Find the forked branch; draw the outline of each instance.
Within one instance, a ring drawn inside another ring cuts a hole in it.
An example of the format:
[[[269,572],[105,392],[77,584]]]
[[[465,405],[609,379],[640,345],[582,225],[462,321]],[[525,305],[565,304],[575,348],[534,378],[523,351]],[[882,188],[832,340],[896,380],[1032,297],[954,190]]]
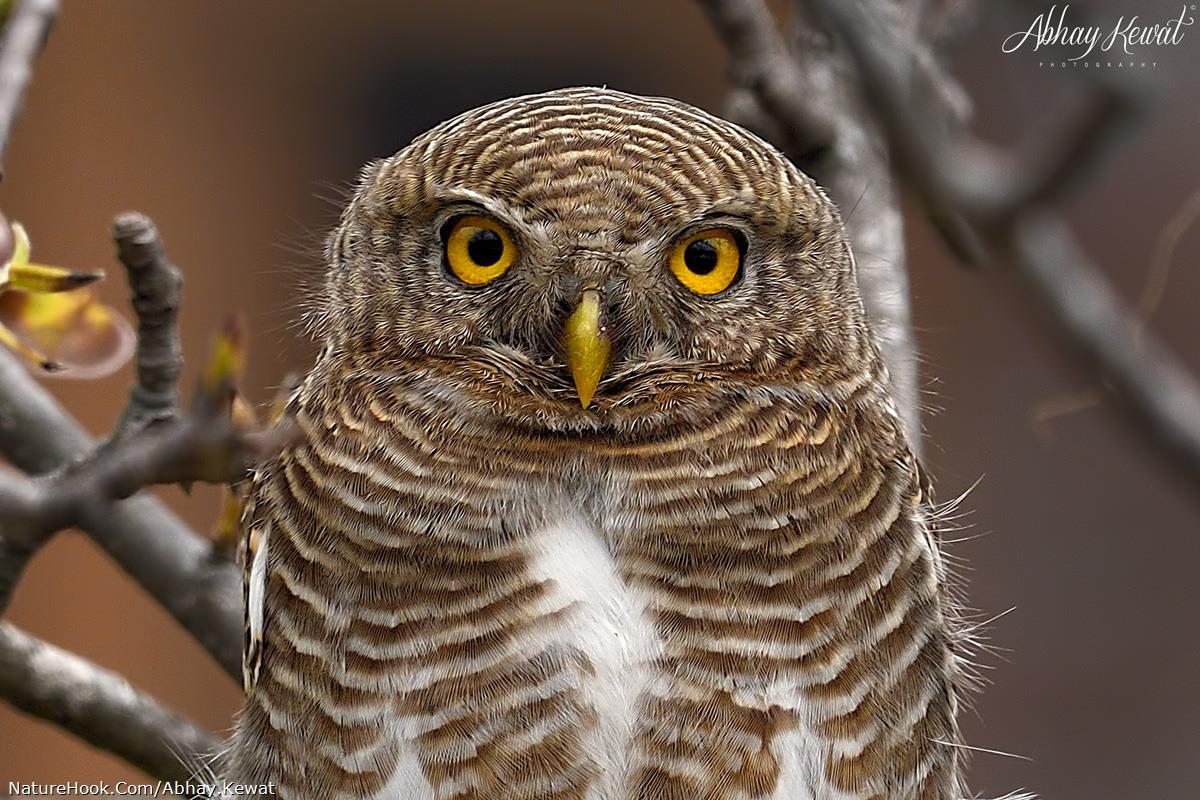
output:
[[[921,90],[919,73],[909,80],[914,54],[871,22],[861,4],[827,0],[807,0],[806,5],[828,22],[853,55],[868,104],[883,125],[896,168],[909,180],[934,218],[955,218],[967,244],[983,262],[1009,265],[1053,325],[1060,339],[1116,395],[1125,420],[1159,457],[1200,490],[1200,384],[1163,344],[1145,331],[1143,323],[1123,301],[1084,252],[1051,203],[1090,170],[1134,108],[1118,85],[1101,85],[1089,110],[1068,128],[1063,144],[1045,160],[1040,173],[975,141],[964,129],[949,130],[934,123],[947,115],[935,105],[938,92]],[[996,193],[992,188],[995,176],[1017,170],[1019,177],[1006,182],[1011,191]]]

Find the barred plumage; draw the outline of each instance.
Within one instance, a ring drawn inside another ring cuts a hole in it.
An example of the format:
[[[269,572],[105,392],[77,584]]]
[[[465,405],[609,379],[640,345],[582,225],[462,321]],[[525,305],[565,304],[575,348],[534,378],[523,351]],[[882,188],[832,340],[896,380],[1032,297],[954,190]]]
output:
[[[958,800],[955,629],[921,475],[887,392],[887,380],[854,285],[853,264],[837,214],[815,185],[769,146],[745,131],[681,103],[575,88],[496,103],[440,125],[392,158],[370,166],[330,242],[328,291],[311,319],[324,351],[291,404],[305,439],[258,472],[247,516],[248,696],[224,773],[235,780],[275,782],[285,798],[713,798]],[[444,230],[466,212],[503,224],[521,255],[504,276],[477,288],[454,281],[444,263]],[[743,264],[735,285],[709,297],[687,291],[664,265],[680,235],[718,224],[741,236]],[[601,333],[614,348],[593,400],[585,397],[558,339],[578,297],[588,290],[603,298]]]

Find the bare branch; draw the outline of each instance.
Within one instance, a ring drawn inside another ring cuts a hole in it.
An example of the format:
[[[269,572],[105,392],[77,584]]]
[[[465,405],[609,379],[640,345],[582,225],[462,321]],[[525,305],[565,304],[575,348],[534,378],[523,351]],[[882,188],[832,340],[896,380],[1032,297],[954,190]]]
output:
[[[164,453],[151,453],[148,440],[132,436],[122,451],[111,445],[97,454],[94,442],[13,357],[0,349],[0,450],[16,467],[30,474],[59,473],[32,483],[6,475],[0,485],[0,579],[0,613],[6,607],[25,566],[54,530],[38,519],[40,513],[77,523],[211,653],[233,679],[240,675],[241,608],[240,577],[237,568],[214,552],[209,542],[195,533],[153,497],[141,496],[115,503],[110,500],[130,493],[141,483],[154,482],[146,470],[167,461],[169,480],[184,475],[178,439],[187,437],[179,432]],[[90,474],[79,466],[89,459],[107,464],[101,475]],[[201,436],[191,425],[176,422],[177,428],[187,428],[192,436]],[[47,502],[59,510],[39,512],[39,504]],[[221,429],[229,436],[238,435],[226,426]],[[158,285],[170,288],[172,282],[159,280]],[[56,486],[62,490],[59,499],[53,499]]]
[[[166,780],[186,780],[192,777],[196,762],[217,752],[218,745],[214,738],[196,724],[163,707],[157,700],[131,686],[125,679],[79,657],[33,637],[5,623],[0,623],[0,695],[20,710],[55,723],[97,747],[117,755],[155,777]]]
[[[177,382],[182,369],[182,351],[178,330],[178,316],[182,279],[178,269],[168,260],[157,231],[151,220],[140,212],[119,215],[114,222],[112,235],[117,247],[117,256],[126,269],[132,294],[132,304],[139,322],[136,355],[137,381],[131,391],[130,399],[117,425],[115,439],[149,421],[170,417],[175,413],[178,402]]]
[[[27,373],[24,366],[0,347],[0,450],[13,465],[29,473],[45,473],[78,457],[91,448],[90,438]],[[25,512],[36,502],[38,492],[35,486],[14,476],[0,474],[0,507],[13,509],[13,514],[0,514],[0,614],[5,611],[26,564],[47,539],[27,524]]]
[[[841,210],[855,255],[862,298],[889,371],[893,391],[913,446],[919,450],[921,442],[918,363],[912,327],[901,211],[881,136],[862,109],[849,58],[835,39],[803,18],[797,20],[796,47],[789,48],[764,0],[699,0],[731,54],[731,77],[741,88],[733,93],[725,114],[776,143],[806,172],[825,188]]]
[[[0,163],[3,158],[17,114],[32,76],[32,64],[43,47],[58,11],[57,0],[18,0],[0,34]]]
[[[44,543],[46,537],[40,536],[23,522],[23,513],[37,502],[37,490],[31,483],[10,475],[0,472],[0,508],[10,508],[18,510],[12,515],[0,516],[0,616],[4,613],[28,562]]]
[[[1057,326],[1059,332],[1116,393],[1128,420],[1160,454],[1185,472],[1195,483],[1200,484],[1200,384],[1157,339],[1144,332],[1144,323],[1099,274],[1061,220],[1049,213],[1025,217],[1009,234],[1011,238],[1004,243],[1007,258]]]
[[[950,134],[931,125],[941,114],[927,103],[936,93],[914,91],[905,78],[905,60],[914,57],[876,32],[860,5],[836,0],[807,0],[808,5],[829,21],[855,58],[868,99],[886,130],[894,161],[921,196],[932,216],[957,215],[964,229],[976,242],[986,260],[1008,263],[1054,323],[1060,336],[1117,395],[1126,420],[1161,458],[1182,471],[1195,484],[1200,484],[1200,385],[1164,346],[1145,333],[1138,320],[1085,255],[1048,203],[1060,193],[1053,183],[1074,181],[1110,138],[1117,114],[1129,105],[1102,100],[1069,135],[1067,143],[1084,151],[1077,156],[1060,147],[1061,158],[1048,160],[1043,176],[1035,172],[1009,185],[1025,186],[998,204],[980,203],[988,194],[987,179],[1013,166],[1013,159],[999,159],[961,130]]]
[[[698,0],[729,50],[731,61],[731,76],[736,83],[752,91],[763,106],[763,110],[778,122],[788,139],[789,149],[801,164],[816,158],[833,144],[835,134],[833,120],[823,104],[813,102],[802,92],[808,81],[791,55],[770,11],[762,0]]]
[[[151,497],[130,497],[146,486],[169,483],[235,483],[245,478],[250,468],[295,438],[297,430],[288,420],[263,433],[247,431],[231,417],[231,372],[241,360],[236,327],[229,330],[189,412],[176,412],[176,382],[181,363],[176,322],[180,283],[177,269],[167,260],[152,222],[140,214],[126,214],[113,225],[119,256],[128,270],[139,320],[138,379],[116,435],[98,448],[12,357],[0,351],[0,449],[16,466],[30,473],[52,473],[32,480],[10,475],[0,476],[0,611],[6,606],[27,562],[55,531],[78,524],[192,633],[234,678],[240,673],[241,641],[240,577],[234,566]]]
[[[34,483],[35,493],[0,491],[0,507],[10,522],[33,533],[18,537],[26,540],[74,525],[84,516],[85,510],[95,504],[124,499],[148,486],[199,481],[217,484],[241,482],[253,466],[292,439],[292,428],[288,422],[263,434],[239,430],[219,406],[200,409],[178,417],[152,422],[123,439],[98,449],[92,456]],[[0,490],[8,490],[7,481],[0,485]]]
[[[204,646],[232,678],[240,680],[241,644],[241,609],[240,574],[234,565],[215,555],[209,542],[194,532],[158,500],[148,495],[139,495],[120,502],[92,501],[80,509],[79,525],[127,572]],[[92,441],[15,358],[0,349],[0,451],[25,472],[46,472],[74,462],[93,450]],[[9,552],[0,562],[0,589],[14,586],[24,565],[40,544],[35,535],[33,545],[16,546],[17,553]],[[0,529],[0,552],[10,548],[8,529]],[[0,609],[7,605],[8,594],[0,594]],[[11,482],[0,480],[0,488]]]
[[[1091,175],[1109,149],[1119,138],[1131,116],[1128,101],[1122,93],[1102,89],[1089,99],[1088,107],[1068,121],[1068,127],[1058,137],[1040,137],[1041,141],[1054,142],[1048,151],[1037,155],[1033,169],[1014,171],[1024,179],[1006,195],[1000,195],[992,212],[996,216],[1012,215],[1030,207],[1059,201]]]
[[[123,215],[113,227],[119,254],[128,269],[139,319],[139,383],[122,418],[121,436],[99,448],[9,354],[0,352],[0,449],[14,465],[30,474],[54,473],[31,482],[9,475],[0,481],[0,611],[6,606],[27,562],[56,530],[78,523],[206,647],[233,678],[240,674],[240,578],[235,567],[150,496],[114,503],[151,484],[201,480],[217,482],[240,480],[254,461],[286,441],[287,427],[263,435],[243,432],[231,423],[225,403],[203,398],[191,413],[175,416],[176,379],[180,361],[175,319],[179,287],[178,273],[165,257],[151,221],[140,215]],[[228,397],[227,388],[218,388],[213,396]]]

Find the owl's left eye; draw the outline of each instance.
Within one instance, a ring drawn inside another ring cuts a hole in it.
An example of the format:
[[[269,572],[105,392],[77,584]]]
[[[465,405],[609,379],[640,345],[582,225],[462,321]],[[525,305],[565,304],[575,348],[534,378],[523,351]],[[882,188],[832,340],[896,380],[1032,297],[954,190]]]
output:
[[[712,295],[720,293],[732,285],[740,273],[743,248],[734,232],[725,228],[710,228],[687,237],[676,244],[670,256],[669,263],[671,271],[684,286],[699,295]]]
[[[469,285],[483,285],[495,280],[505,273],[518,256],[518,249],[503,226],[489,218],[477,215],[468,215],[460,218],[453,222],[445,239],[446,260],[450,270],[458,279]]]

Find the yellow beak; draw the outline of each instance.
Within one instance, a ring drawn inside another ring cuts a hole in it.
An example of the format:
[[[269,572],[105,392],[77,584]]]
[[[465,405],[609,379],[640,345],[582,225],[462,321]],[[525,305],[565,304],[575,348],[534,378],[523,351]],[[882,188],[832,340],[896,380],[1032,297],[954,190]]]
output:
[[[589,288],[581,294],[577,307],[568,319],[564,330],[564,348],[568,365],[572,373],[581,405],[585,409],[589,406],[608,361],[611,347],[611,341],[603,315],[600,291]]]

